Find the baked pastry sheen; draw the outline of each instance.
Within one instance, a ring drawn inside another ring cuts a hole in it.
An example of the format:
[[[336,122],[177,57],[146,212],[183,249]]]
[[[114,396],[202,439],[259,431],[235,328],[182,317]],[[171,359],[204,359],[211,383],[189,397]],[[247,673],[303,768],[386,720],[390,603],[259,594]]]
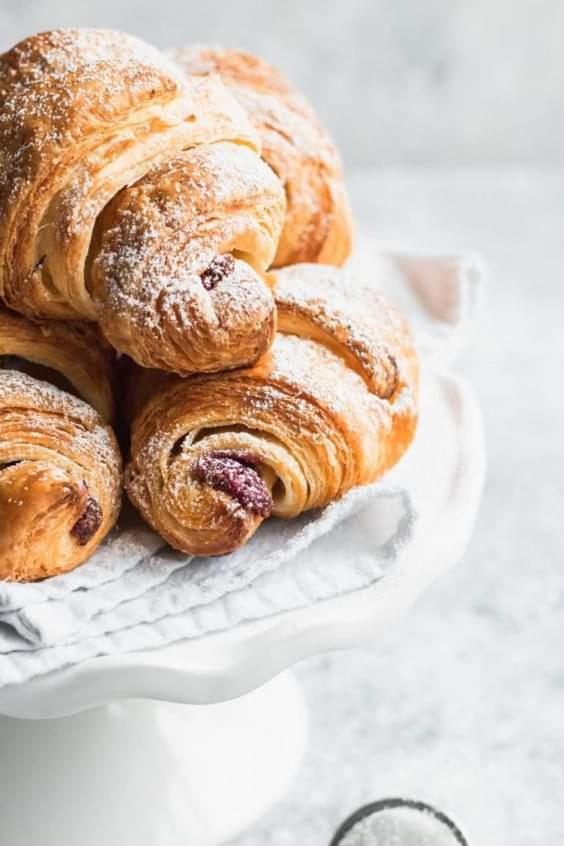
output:
[[[129,408],[133,420],[131,458],[126,474],[126,487],[133,502],[152,526],[173,546],[194,554],[219,554],[231,551],[245,542],[269,514],[289,518],[338,498],[352,487],[373,481],[399,460],[415,435],[417,364],[408,329],[402,318],[373,289],[355,285],[341,271],[317,265],[298,265],[273,274],[280,330],[270,351],[254,366],[227,373],[183,379],[153,371],[136,372],[130,393]]]
[[[131,451],[125,479],[128,494],[145,519],[174,547],[192,554],[223,554],[242,546],[269,515],[290,518],[339,498],[354,486],[372,482],[395,464],[412,441],[416,426],[417,361],[406,323],[379,294],[338,270],[351,252],[352,220],[337,151],[310,106],[274,67],[241,51],[198,48],[176,51],[171,60],[132,36],[105,30],[56,30],[29,37],[0,57],[0,579],[31,581],[69,571],[90,557],[117,521],[122,493],[121,458],[113,431],[115,350],[120,352],[127,389],[126,409],[131,427]]]
[[[173,51],[172,57],[190,78],[218,73],[248,114],[261,139],[263,157],[278,175],[284,184],[288,207],[284,226],[274,262],[275,268],[301,262],[316,262],[341,266],[350,254],[352,238],[352,218],[343,179],[342,168],[337,150],[309,104],[277,69],[258,57],[236,50],[224,50],[201,47],[191,47]]]
[[[93,327],[67,323],[31,321],[0,307],[0,579],[32,581],[70,570],[88,558],[114,525],[119,512],[121,497],[121,459],[115,437],[101,415],[112,416],[111,354]],[[95,408],[72,393],[84,396]]]
[[[258,140],[244,112],[217,78],[183,81],[178,71],[156,50],[128,35],[104,30],[60,30],[29,37],[0,57],[0,294],[11,307],[32,317],[98,320],[109,342],[144,366],[159,367],[183,374],[221,369],[251,362],[271,344],[276,324],[273,298],[261,275],[273,259],[284,218],[285,196],[279,180],[257,154]]]

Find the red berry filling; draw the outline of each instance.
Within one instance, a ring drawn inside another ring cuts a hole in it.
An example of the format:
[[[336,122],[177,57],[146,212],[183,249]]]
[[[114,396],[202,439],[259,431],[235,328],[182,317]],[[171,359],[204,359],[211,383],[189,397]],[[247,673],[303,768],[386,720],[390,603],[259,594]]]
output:
[[[254,469],[258,459],[249,453],[234,451],[213,451],[200,456],[194,464],[193,473],[195,478],[223,492],[237,500],[246,510],[264,517],[268,517],[272,511],[273,501],[268,489],[258,472]]]

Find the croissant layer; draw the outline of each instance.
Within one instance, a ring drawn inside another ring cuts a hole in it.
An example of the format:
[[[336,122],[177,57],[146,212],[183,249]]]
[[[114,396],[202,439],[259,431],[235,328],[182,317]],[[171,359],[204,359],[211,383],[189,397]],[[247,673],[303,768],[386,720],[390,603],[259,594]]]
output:
[[[13,357],[20,360],[17,366],[20,370],[24,361],[28,363],[28,373],[40,379],[45,372],[46,378],[85,400],[96,409],[106,422],[112,422],[114,415],[113,376],[114,354],[109,345],[105,343],[97,328],[92,324],[69,321],[31,320],[0,305],[0,362]]]
[[[261,140],[263,157],[284,183],[287,202],[287,212],[274,263],[275,268],[302,262],[315,262],[341,266],[350,255],[352,240],[352,217],[344,183],[341,164],[337,150],[309,104],[277,70],[262,59],[240,51],[196,47],[174,51],[171,56],[189,78],[219,74],[248,115]]]
[[[84,402],[46,383],[19,372],[3,370],[0,374],[0,579],[32,581],[73,569],[89,557],[114,524],[118,516],[120,501],[120,456],[113,434],[94,410]]]
[[[126,485],[130,498],[156,530],[175,547],[196,554],[219,554],[231,551],[246,541],[268,515],[288,518],[326,504],[356,486],[374,481],[399,460],[413,438],[416,424],[416,360],[406,323],[379,295],[373,294],[369,317],[358,315],[345,292],[349,282],[339,271],[308,264],[273,274],[274,292],[279,311],[281,329],[270,350],[255,365],[234,371],[184,380],[152,371],[136,372],[129,396],[133,419],[131,458],[126,474]],[[340,280],[342,297],[322,298],[316,293],[331,284],[337,290]]]
[[[71,322],[33,321],[0,306],[0,579],[32,581],[70,570],[87,559],[105,537],[117,519],[121,500],[121,458],[116,440],[107,423],[113,416],[113,354],[93,326]]]
[[[181,374],[232,367],[254,360],[272,341],[275,318],[273,299],[261,275],[273,260],[284,219],[286,200],[281,182],[258,155],[259,141],[245,114],[217,77],[186,79],[157,50],[132,37],[105,30],[60,30],[29,37],[0,58],[0,294],[10,307],[32,317],[99,321],[109,341],[142,365],[165,368]],[[225,257],[234,263],[216,287],[206,284]]]

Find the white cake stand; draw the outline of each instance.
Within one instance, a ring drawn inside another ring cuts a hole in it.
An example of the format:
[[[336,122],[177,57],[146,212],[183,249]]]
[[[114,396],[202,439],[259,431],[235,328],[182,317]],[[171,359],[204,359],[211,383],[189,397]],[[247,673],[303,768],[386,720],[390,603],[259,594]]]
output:
[[[125,656],[96,658],[77,666],[0,690],[0,828],[3,842],[12,846],[101,846],[208,846],[223,843],[249,827],[282,796],[295,775],[306,744],[307,714],[298,686],[287,668],[305,657],[328,650],[358,645],[375,638],[380,630],[408,608],[436,576],[459,559],[469,539],[480,498],[486,466],[480,410],[470,387],[450,372],[425,374],[423,415],[416,443],[395,474],[416,491],[423,508],[415,535],[394,571],[370,588],[292,612],[169,647]]]

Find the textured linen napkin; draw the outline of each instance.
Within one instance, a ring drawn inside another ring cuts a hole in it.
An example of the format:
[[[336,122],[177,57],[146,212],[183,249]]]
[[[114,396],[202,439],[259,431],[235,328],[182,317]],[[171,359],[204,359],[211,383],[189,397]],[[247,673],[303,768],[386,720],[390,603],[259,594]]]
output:
[[[417,520],[417,502],[407,480],[394,486],[393,474],[380,482],[352,490],[344,499],[291,521],[272,519],[266,522],[246,546],[230,555],[217,558],[195,558],[173,551],[145,525],[131,508],[126,508],[117,528],[89,562],[71,573],[33,584],[0,583],[0,685],[20,682],[98,655],[110,655],[159,646],[224,629],[246,620],[262,618],[371,585],[392,568],[411,536]],[[472,257],[441,257],[393,256],[372,252],[364,257],[367,264],[361,275],[394,300],[411,321],[422,361],[446,364],[462,344],[477,303],[483,272],[480,262]]]

